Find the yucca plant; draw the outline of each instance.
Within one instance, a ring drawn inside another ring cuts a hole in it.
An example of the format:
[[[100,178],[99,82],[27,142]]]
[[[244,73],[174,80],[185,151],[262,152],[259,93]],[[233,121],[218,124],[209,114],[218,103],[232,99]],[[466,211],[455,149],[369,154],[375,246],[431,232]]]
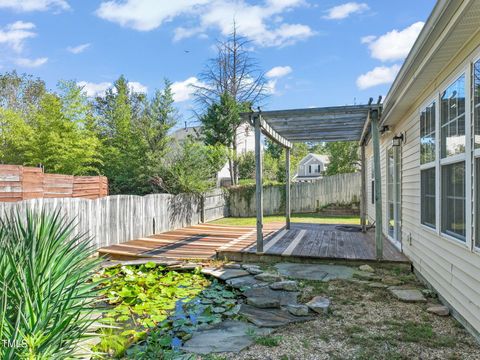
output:
[[[89,280],[99,264],[99,260],[92,257],[94,249],[88,236],[74,234],[74,223],[65,219],[58,211],[51,213],[25,211],[27,212],[7,214],[0,222],[0,297],[0,359],[63,359],[75,357],[78,343],[88,337],[87,331],[92,322],[93,304],[97,295],[97,285]]]

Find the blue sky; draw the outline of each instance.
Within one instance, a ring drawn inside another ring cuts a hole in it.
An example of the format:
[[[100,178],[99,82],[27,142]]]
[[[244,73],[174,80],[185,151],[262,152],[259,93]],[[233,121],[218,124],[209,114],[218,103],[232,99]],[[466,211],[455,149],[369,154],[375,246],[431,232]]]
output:
[[[0,72],[14,69],[41,77],[52,90],[59,79],[72,79],[84,85],[90,95],[105,89],[121,74],[125,75],[134,89],[151,93],[162,86],[164,77],[173,82],[177,103],[184,120],[191,120],[191,89],[188,84],[198,82],[198,76],[208,59],[214,56],[213,45],[215,41],[228,33],[234,18],[241,34],[252,40],[252,53],[269,77],[272,93],[263,109],[278,109],[341,105],[367,102],[368,98],[386,94],[390,84],[435,4],[434,0],[407,0],[399,1],[369,0],[353,2],[334,0],[315,1],[309,0],[114,0],[107,1],[64,0],[0,0]]]

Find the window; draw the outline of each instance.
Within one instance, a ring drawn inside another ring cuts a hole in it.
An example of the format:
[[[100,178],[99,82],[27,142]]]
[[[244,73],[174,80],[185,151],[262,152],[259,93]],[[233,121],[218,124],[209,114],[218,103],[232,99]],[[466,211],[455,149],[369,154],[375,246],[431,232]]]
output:
[[[317,172],[320,173],[321,171],[321,166],[319,163],[317,166]]]
[[[475,246],[480,249],[480,190],[479,192],[480,186],[480,158],[476,158],[475,161],[475,167],[476,189],[476,197],[475,202],[476,206],[475,211],[476,215],[475,226]]]
[[[311,175],[312,172],[312,168],[310,164],[309,166],[309,172]]]
[[[420,153],[421,164],[424,164],[432,162],[435,160],[435,136],[436,132],[435,123],[436,118],[435,113],[435,102],[425,108],[425,110],[421,112],[420,119],[420,123],[421,135],[420,133],[421,155]]]
[[[474,161],[475,171],[474,175],[475,177],[475,220],[474,224],[475,228],[475,241],[474,243],[475,247],[480,248],[480,61],[477,61],[473,67],[473,77],[472,81],[473,87],[473,108],[474,130],[474,137],[475,157]]]
[[[442,231],[447,234],[455,237],[465,242],[465,232],[466,228],[465,223],[465,163],[463,162],[456,163],[442,166]]]
[[[459,154],[465,153],[465,76],[464,74],[444,91],[441,97],[441,157],[443,158]]]
[[[435,167],[434,167],[421,171],[421,223],[430,227],[435,228],[436,226],[436,202],[435,187],[436,171]]]
[[[420,147],[421,179],[421,223],[432,228],[436,228],[436,183],[435,178],[436,170],[435,166],[436,154],[436,103],[433,102],[420,112]]]

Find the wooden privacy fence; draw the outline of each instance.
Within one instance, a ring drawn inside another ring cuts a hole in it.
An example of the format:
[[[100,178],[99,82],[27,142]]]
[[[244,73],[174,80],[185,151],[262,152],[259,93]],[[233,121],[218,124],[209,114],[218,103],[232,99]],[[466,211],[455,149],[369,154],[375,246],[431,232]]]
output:
[[[336,204],[346,204],[359,203],[361,194],[361,173],[350,173],[326,177],[313,182],[292,183],[291,190],[291,209],[292,213],[302,213],[315,212],[320,210],[327,205]],[[231,189],[229,197],[229,215],[233,217],[251,217],[256,215],[255,187],[239,187]],[[264,186],[263,202],[264,215],[270,215],[283,214],[285,210],[285,185]]]
[[[220,193],[207,193],[210,209],[202,212],[201,201],[195,196],[184,194],[177,195],[163,194],[154,194],[145,196],[125,195],[109,196],[97,199],[67,198],[46,198],[33,199],[16,202],[0,202],[0,218],[13,211],[20,211],[23,215],[28,210],[39,211],[43,210],[51,212],[57,210],[69,220],[74,220],[77,225],[74,233],[83,233],[93,238],[96,248],[117,244],[154,234],[196,224],[201,222],[202,213],[206,214],[204,221],[210,221],[224,216],[226,211],[224,196]]]
[[[75,198],[79,197],[93,199],[103,197],[108,195],[108,182],[106,177],[102,176],[78,176],[43,173],[42,168],[34,167],[28,167],[13,165],[0,165],[0,202],[13,202],[30,199],[43,198],[56,198],[60,197]]]

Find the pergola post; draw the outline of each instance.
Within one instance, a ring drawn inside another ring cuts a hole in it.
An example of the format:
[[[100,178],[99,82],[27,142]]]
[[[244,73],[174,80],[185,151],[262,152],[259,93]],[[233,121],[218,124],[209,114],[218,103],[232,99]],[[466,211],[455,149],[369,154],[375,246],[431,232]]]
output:
[[[360,149],[361,147],[361,189],[360,208],[361,224],[362,232],[365,233],[366,231],[366,218],[367,208],[366,210],[367,205],[366,186],[366,168],[365,149],[365,145],[361,143]]]
[[[256,222],[257,234],[256,253],[263,253],[263,192],[262,169],[261,139],[261,115],[254,116],[255,142],[255,153],[256,175],[256,214],[257,220]]]
[[[285,201],[286,223],[286,229],[288,230],[290,229],[290,225],[291,219],[290,220],[291,212],[291,204],[290,200],[291,196],[290,192],[291,190],[290,169],[290,148],[286,148],[286,178]]]
[[[380,155],[379,132],[378,125],[379,117],[379,113],[378,109],[372,109],[370,112],[371,126],[372,140],[373,144],[374,164],[375,192],[375,232],[376,254],[377,261],[383,259],[383,240],[382,209],[382,198],[381,194],[382,186],[381,172]]]

